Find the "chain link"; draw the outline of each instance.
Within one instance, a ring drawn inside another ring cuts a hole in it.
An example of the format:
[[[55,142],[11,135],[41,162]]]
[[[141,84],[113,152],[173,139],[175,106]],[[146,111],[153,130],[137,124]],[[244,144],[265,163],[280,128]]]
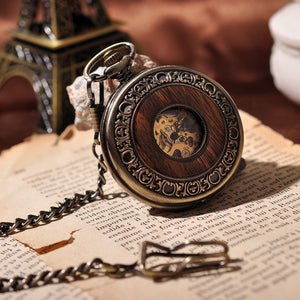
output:
[[[90,110],[93,123],[93,128],[95,133],[94,137],[94,141],[92,149],[93,153],[98,161],[98,171],[99,173],[96,191],[86,191],[85,194],[80,194],[76,193],[72,198],[65,198],[64,201],[55,207],[51,207],[48,211],[40,211],[38,215],[28,215],[26,219],[18,218],[13,222],[0,222],[0,236],[6,236],[13,233],[17,230],[21,231],[29,227],[37,227],[40,223],[49,224],[53,219],[58,219],[64,215],[69,214],[88,203],[100,199],[112,199],[118,197],[127,197],[128,193],[115,193],[112,195],[104,197],[103,186],[106,182],[104,175],[107,171],[107,167],[104,161],[102,154],[98,155],[95,147],[100,145],[99,134],[100,136],[100,123],[101,117],[104,107],[104,92],[103,81],[108,78],[108,74],[90,74],[90,69],[98,59],[102,57],[105,52],[101,53],[91,60],[85,69],[84,73],[87,80],[87,94],[90,101]],[[135,52],[133,45],[126,43],[121,43],[117,44],[117,48],[125,45],[130,51],[130,56],[128,56],[128,60],[124,66],[120,61],[119,63],[124,70],[128,70],[129,62],[133,59]],[[95,96],[92,90],[92,82],[99,82],[99,104],[95,104]],[[119,76],[122,72],[119,69]]]
[[[78,193],[74,194],[73,198],[65,198],[64,201],[57,206],[56,207],[52,206],[48,211],[40,211],[38,215],[34,215],[32,214],[28,215],[26,219],[20,218],[16,218],[14,222],[0,222],[0,236],[6,236],[12,233],[17,230],[22,231],[29,227],[35,227],[42,223],[47,224],[56,219],[60,218],[62,215],[69,214],[87,203],[94,201],[97,196],[97,192],[91,191],[86,191],[85,194],[80,194]]]
[[[119,197],[124,198],[128,196],[128,194],[123,192],[104,195],[103,186],[106,182],[104,175],[107,171],[107,167],[106,166],[102,155],[98,155],[95,150],[95,143],[93,146],[93,152],[98,160],[98,170],[99,174],[97,187],[96,191],[88,190],[83,194],[75,193],[72,198],[65,198],[63,202],[59,203],[58,206],[53,206],[47,211],[41,211],[36,215],[31,214],[26,217],[28,218],[16,218],[14,222],[0,222],[0,237],[8,236],[16,231],[21,231],[26,229],[30,227],[36,227],[42,223],[47,224],[55,220],[60,218],[64,215],[70,214],[86,204],[92,202],[96,200],[107,199],[113,199]]]
[[[70,267],[53,271],[44,271],[38,274],[30,274],[25,277],[17,276],[9,279],[7,278],[0,278],[0,293],[2,293],[42,286],[48,284],[52,284],[62,282],[68,282],[73,281],[84,276],[88,278],[100,273],[113,277],[121,278],[139,272],[135,270],[136,263],[129,265],[123,265],[119,264],[115,265],[103,262],[101,258],[96,258],[89,262],[83,263],[75,267]]]
[[[238,271],[240,267],[232,264],[242,261],[238,259],[230,259],[228,252],[228,247],[226,243],[214,240],[210,241],[204,241],[190,240],[172,247],[167,247],[153,242],[145,241],[141,244],[140,257],[137,262],[130,264],[112,264],[104,262],[101,258],[96,258],[89,262],[86,262],[74,267],[70,267],[53,271],[44,271],[38,274],[30,274],[25,277],[18,276],[11,278],[0,278],[0,293],[13,291],[62,282],[69,282],[78,279],[87,279],[93,276],[106,275],[113,278],[119,278],[130,277],[136,275],[147,277],[157,281],[166,279],[177,278],[181,276],[188,276],[193,273],[210,272],[213,270],[222,270],[226,272]],[[198,251],[194,249],[190,251],[183,250],[191,245],[200,247]],[[146,261],[151,257],[160,257],[159,261],[155,260],[151,262]],[[210,247],[201,251],[201,247]]]

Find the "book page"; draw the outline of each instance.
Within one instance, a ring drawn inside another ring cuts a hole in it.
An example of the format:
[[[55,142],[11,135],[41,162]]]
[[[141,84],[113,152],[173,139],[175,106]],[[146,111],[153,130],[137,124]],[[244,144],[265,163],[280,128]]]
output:
[[[19,243],[9,236],[5,238],[0,238],[0,278],[10,278],[14,276],[20,276],[24,277],[33,273],[37,273],[48,270],[52,270],[47,265],[38,259],[38,254],[32,250]],[[11,292],[0,294],[0,300],[15,300],[19,299],[26,300],[38,299],[57,300],[62,300],[68,298],[83,300],[91,300],[92,298],[81,290],[69,284],[64,283],[60,285],[50,285],[37,288],[33,288],[29,290],[23,290],[15,292]]]
[[[140,243],[146,239],[167,246],[174,246],[188,239],[205,240],[221,240],[227,242],[230,248],[230,257],[243,260],[235,264],[239,269],[207,273],[161,282],[157,282],[141,277],[132,277],[118,280],[102,276],[72,283],[97,299],[130,299],[135,298],[154,299],[158,297],[171,297],[175,299],[283,299],[298,299],[300,295],[298,284],[300,280],[300,203],[299,190],[300,168],[300,146],[292,143],[262,124],[256,119],[241,111],[245,134],[245,144],[243,156],[246,161],[246,168],[232,180],[224,190],[204,203],[192,209],[174,213],[166,212],[151,208],[131,197],[96,201],[86,205],[73,213],[47,225],[27,230],[13,235],[13,238],[39,253],[39,258],[52,268],[61,268],[73,265],[99,257],[110,263],[133,263],[137,258]],[[92,132],[73,132],[73,137],[69,140],[62,140],[57,143],[43,143],[33,156],[29,150],[23,152],[26,160],[19,157],[9,169],[9,176],[3,176],[2,186],[0,220],[12,221],[16,218],[45,209],[77,192],[81,193],[88,189],[94,189],[97,178],[97,161],[91,152]],[[122,191],[108,174],[107,183],[104,188],[106,194]],[[16,196],[16,191],[23,191]]]

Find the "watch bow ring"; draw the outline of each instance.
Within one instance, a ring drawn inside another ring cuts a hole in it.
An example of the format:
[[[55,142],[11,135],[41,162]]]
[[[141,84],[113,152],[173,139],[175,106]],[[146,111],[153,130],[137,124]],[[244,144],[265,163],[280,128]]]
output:
[[[171,65],[154,67],[136,74],[132,73],[130,67],[135,55],[135,48],[131,43],[123,42],[111,46],[103,50],[90,61],[84,71],[84,77],[88,82],[88,93],[92,103],[95,103],[91,82],[96,81],[102,83],[107,79],[117,79],[120,83],[105,106],[100,95],[96,132],[99,132],[101,146],[104,159],[114,179],[130,194],[153,207],[169,209],[179,209],[189,207],[210,197],[220,190],[232,177],[237,171],[242,160],[243,140],[243,129],[238,111],[232,99],[222,86],[202,73],[185,67]],[[94,71],[96,66],[103,66],[103,73],[97,75]]]

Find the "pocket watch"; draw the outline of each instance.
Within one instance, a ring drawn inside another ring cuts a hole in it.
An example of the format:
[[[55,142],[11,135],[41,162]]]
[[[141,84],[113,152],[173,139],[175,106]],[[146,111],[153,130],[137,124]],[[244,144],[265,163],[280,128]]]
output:
[[[243,129],[238,111],[232,99],[222,86],[207,76],[199,72],[185,67],[170,65],[156,67],[133,74],[131,66],[135,53],[134,45],[127,42],[121,42],[106,48],[92,58],[85,68],[83,76],[87,81],[88,96],[91,102],[90,106],[94,124],[96,145],[100,143],[104,161],[114,178],[129,194],[153,207],[175,210],[185,208],[206,200],[220,190],[232,177],[237,171],[242,160],[243,138]],[[116,78],[120,83],[105,106],[103,99],[103,81]],[[96,101],[92,88],[92,82],[100,82],[100,100]],[[100,75],[94,72],[98,66],[104,66],[103,71]]]

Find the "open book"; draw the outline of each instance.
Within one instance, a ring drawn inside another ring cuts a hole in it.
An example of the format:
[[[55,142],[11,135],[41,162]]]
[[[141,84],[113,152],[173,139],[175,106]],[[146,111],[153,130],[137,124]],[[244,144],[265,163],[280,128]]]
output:
[[[185,240],[222,240],[228,243],[230,257],[242,259],[239,270],[230,272],[201,273],[162,282],[158,282],[139,276],[117,279],[101,276],[65,283],[53,284],[21,291],[0,294],[0,299],[156,299],[237,299],[300,299],[300,198],[299,194],[300,164],[300,147],[287,140],[246,113],[241,112],[245,133],[245,146],[243,156],[246,161],[246,168],[232,180],[224,190],[208,201],[190,210],[173,213],[155,210],[129,196],[124,198],[95,201],[66,216],[47,225],[29,229],[0,239],[0,277],[24,276],[49,269],[60,269],[99,257],[110,263],[131,263],[136,260],[140,242],[147,240],[167,246],[177,245]],[[0,221],[9,221],[45,210],[77,192],[96,188],[97,174],[97,162],[91,151],[93,132],[79,132],[70,127],[64,135],[69,135],[68,139],[54,135],[33,136],[30,140],[2,153],[0,157]],[[107,184],[103,187],[106,194],[120,192],[120,188],[106,172]]]

